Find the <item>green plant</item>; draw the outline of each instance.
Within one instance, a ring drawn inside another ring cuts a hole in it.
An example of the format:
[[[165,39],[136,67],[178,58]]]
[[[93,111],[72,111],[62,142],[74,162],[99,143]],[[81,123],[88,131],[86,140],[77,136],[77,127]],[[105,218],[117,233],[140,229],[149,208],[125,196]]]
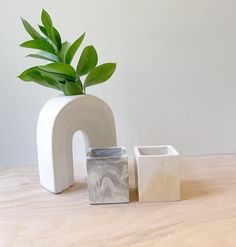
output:
[[[71,63],[77,51],[81,45],[85,36],[84,32],[74,43],[70,44],[68,41],[62,42],[61,36],[57,29],[54,26],[51,18],[47,12],[43,9],[41,15],[42,25],[39,25],[39,28],[42,34],[41,34],[32,27],[29,22],[22,18],[22,22],[26,30],[32,39],[21,44],[20,46],[22,47],[40,50],[38,54],[31,54],[26,57],[29,57],[51,61],[51,63],[45,65],[32,67],[26,70],[18,76],[22,80],[27,82],[32,81],[44,86],[63,91],[65,95],[77,95],[86,93],[86,88],[107,81],[112,75],[116,68],[116,63],[107,63],[97,66],[98,56],[95,48],[91,45],[84,48],[78,62],[75,70],[71,64]],[[81,77],[83,77],[86,76],[82,83]]]

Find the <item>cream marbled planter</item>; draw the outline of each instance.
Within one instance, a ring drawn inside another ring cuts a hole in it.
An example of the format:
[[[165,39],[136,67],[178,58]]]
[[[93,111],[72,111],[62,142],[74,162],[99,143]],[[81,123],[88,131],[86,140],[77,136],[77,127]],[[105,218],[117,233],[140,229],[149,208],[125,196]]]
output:
[[[179,154],[172,146],[168,145],[162,146],[150,146],[134,147],[135,162],[136,182],[138,188],[139,202],[150,202],[171,201],[175,201],[180,200],[180,188],[179,165]]]
[[[89,200],[90,204],[96,204],[119,203],[124,203],[129,202],[129,191],[128,168],[128,161],[127,152],[125,148],[115,147],[109,148],[102,148],[92,149],[88,152],[87,159],[87,180],[88,184]]]

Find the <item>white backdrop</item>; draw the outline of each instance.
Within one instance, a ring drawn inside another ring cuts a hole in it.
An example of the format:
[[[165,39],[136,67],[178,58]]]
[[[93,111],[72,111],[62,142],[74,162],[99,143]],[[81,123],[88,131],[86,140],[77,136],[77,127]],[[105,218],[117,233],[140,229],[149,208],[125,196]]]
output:
[[[0,60],[1,82],[0,113],[0,164],[7,165],[36,163],[36,125],[39,112],[43,104],[51,97],[58,94],[58,92],[32,84],[25,84],[15,76],[36,62],[32,58],[24,59],[28,51],[18,47],[21,42],[29,39],[21,24],[20,15],[35,24],[39,23],[41,8],[45,7],[52,17],[57,27],[70,42],[86,31],[87,33],[85,44],[93,43],[99,54],[100,62],[112,61],[117,62],[117,71],[113,77],[108,83],[88,89],[88,93],[93,94],[106,100],[112,108],[115,116],[119,144],[127,146],[132,156],[131,147],[135,145],[173,144],[183,154],[205,154],[234,152],[236,145],[236,116],[235,112],[236,102],[235,92],[236,74],[236,1],[229,0],[83,0],[60,1],[56,0],[25,0],[17,1],[10,0],[2,2],[0,13],[0,28],[1,34],[0,43],[1,55]]]

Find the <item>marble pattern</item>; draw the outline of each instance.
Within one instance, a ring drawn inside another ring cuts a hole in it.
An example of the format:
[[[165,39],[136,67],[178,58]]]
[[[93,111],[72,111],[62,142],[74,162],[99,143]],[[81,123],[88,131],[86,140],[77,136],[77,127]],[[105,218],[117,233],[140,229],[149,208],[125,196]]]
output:
[[[119,203],[124,203],[129,202],[129,191],[128,168],[128,160],[126,150],[122,148],[107,148],[105,149],[93,149],[88,153],[87,160],[87,178],[90,204],[96,204]]]

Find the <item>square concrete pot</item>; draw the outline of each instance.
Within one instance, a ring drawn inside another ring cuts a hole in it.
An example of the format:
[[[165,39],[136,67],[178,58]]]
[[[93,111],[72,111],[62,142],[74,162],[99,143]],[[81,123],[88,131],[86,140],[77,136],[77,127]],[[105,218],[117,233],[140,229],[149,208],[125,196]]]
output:
[[[180,188],[179,165],[179,154],[172,146],[168,145],[161,146],[146,146],[134,147],[135,163],[136,182],[138,189],[139,202],[152,202],[171,201],[175,201],[180,200]]]
[[[125,148],[121,147],[114,147],[110,148],[106,148],[90,149],[87,155],[87,177],[89,196],[89,200],[90,204],[97,204],[120,203],[125,203],[129,202],[129,191],[128,168],[128,163],[127,152]]]

